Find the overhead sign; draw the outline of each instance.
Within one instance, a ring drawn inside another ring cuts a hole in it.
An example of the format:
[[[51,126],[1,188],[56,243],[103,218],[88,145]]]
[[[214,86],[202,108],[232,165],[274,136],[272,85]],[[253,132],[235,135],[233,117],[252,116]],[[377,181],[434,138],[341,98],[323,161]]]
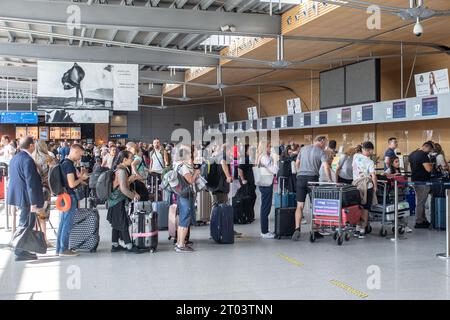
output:
[[[252,107],[251,107],[247,109],[248,111],[248,120],[253,121],[251,120],[256,120],[258,119],[258,115],[257,108],[256,106]]]
[[[0,123],[3,124],[37,124],[38,122],[38,113],[36,112],[1,112],[0,115]]]
[[[227,117],[226,112],[221,112],[223,113],[219,113],[219,120],[221,124],[223,124],[227,123]]]
[[[128,134],[110,134],[110,139],[128,139]]]
[[[39,109],[77,109],[137,111],[139,95],[138,90],[138,65],[132,64],[112,64],[42,61],[38,61],[38,76],[37,91],[38,101],[37,105]]]
[[[450,92],[449,83],[448,69],[443,69],[424,73],[415,75],[416,92],[416,96],[420,97]]]
[[[300,98],[297,98],[293,99],[288,99],[287,102],[287,108],[289,116],[291,114],[301,113],[301,100]]]

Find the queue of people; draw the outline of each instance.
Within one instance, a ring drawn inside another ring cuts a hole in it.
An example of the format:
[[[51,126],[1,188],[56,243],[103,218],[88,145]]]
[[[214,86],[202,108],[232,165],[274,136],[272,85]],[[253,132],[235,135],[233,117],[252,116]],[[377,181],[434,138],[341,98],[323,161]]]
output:
[[[363,211],[355,235],[364,238],[369,219],[369,210],[376,198],[379,174],[389,178],[407,174],[402,170],[400,159],[396,152],[398,141],[393,137],[388,139],[383,161],[384,168],[381,172],[377,170],[373,159],[375,146],[368,141],[356,146],[351,146],[342,154],[338,155],[336,141],[329,141],[326,136],[317,136],[311,145],[301,146],[291,141],[286,145],[282,142],[277,149],[266,141],[260,141],[258,146],[244,145],[244,161],[236,165],[227,161],[230,157],[237,160],[237,149],[225,144],[204,146],[209,153],[200,155],[190,146],[176,147],[172,144],[162,144],[160,139],[154,139],[152,144],[129,142],[125,145],[113,142],[100,146],[63,142],[59,145],[34,140],[30,137],[21,138],[17,146],[7,135],[1,138],[0,161],[9,165],[9,182],[8,203],[20,209],[19,225],[23,227],[33,227],[37,218],[45,235],[47,222],[50,216],[51,193],[48,183],[49,169],[56,164],[60,164],[64,186],[70,196],[70,208],[61,215],[56,244],[56,254],[60,256],[78,256],[78,252],[69,248],[68,244],[73,218],[79,204],[78,189],[88,184],[89,173],[99,168],[114,171],[113,191],[107,202],[108,211],[107,218],[112,228],[112,252],[125,251],[133,253],[141,253],[133,246],[129,232],[130,223],[126,206],[129,201],[145,201],[145,195],[150,179],[156,179],[159,185],[167,168],[175,168],[188,185],[192,186],[192,193],[185,197],[177,197],[179,216],[179,227],[175,248],[175,252],[193,252],[192,242],[187,237],[190,227],[196,223],[194,186],[200,177],[200,159],[211,158],[218,164],[218,184],[210,191],[214,206],[229,203],[232,183],[237,178],[239,187],[245,187],[254,207],[256,202],[256,186],[252,166],[262,167],[271,175],[283,178],[288,190],[296,194],[295,229],[291,239],[298,242],[301,237],[301,226],[307,222],[304,216],[305,203],[310,190],[308,182],[337,182],[356,186],[363,196]],[[448,172],[449,168],[444,152],[439,144],[428,141],[409,155],[411,182],[426,182],[431,181],[433,171]],[[260,194],[260,235],[264,240],[276,237],[268,225],[274,196],[274,183],[258,187]],[[425,206],[430,190],[429,186],[419,183],[414,186],[416,197],[416,228],[428,228],[430,224],[426,219]],[[36,258],[33,253],[16,251],[16,260],[32,260]],[[282,168],[289,168],[288,173],[279,174]],[[334,171],[333,166],[336,156],[340,156]],[[46,238],[48,248],[53,246]],[[235,236],[239,237],[241,233],[234,231]],[[170,193],[167,202],[173,197]],[[125,246],[118,245],[121,240]]]

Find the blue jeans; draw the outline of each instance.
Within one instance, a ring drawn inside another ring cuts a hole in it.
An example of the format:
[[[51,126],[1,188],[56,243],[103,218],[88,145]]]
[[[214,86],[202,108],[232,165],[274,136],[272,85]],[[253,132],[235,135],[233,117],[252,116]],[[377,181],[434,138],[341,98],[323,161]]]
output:
[[[60,222],[58,230],[57,240],[56,247],[56,253],[58,254],[68,250],[69,244],[69,238],[73,222],[73,218],[77,210],[78,202],[75,195],[71,195],[71,205],[70,209],[66,212],[60,212]]]
[[[189,228],[190,224],[194,224],[196,220],[195,213],[195,197],[193,196],[190,198],[177,197],[177,203],[179,211],[179,226],[185,228]]]
[[[19,227],[33,228],[35,225],[36,220],[36,216],[33,212],[33,214],[30,213],[31,206],[27,206],[25,207],[20,207]],[[18,256],[29,254],[29,252],[19,249],[15,249],[15,255]]]
[[[273,186],[265,187],[260,186],[259,189],[261,193],[261,200],[260,217],[261,229],[261,233],[265,234],[269,232],[269,223],[268,218],[270,214],[272,206],[273,188]]]

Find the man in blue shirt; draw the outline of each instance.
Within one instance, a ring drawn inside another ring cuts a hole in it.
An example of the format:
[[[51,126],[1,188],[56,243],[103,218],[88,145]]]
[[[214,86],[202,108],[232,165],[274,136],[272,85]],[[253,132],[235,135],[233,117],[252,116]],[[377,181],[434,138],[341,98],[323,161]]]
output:
[[[63,146],[59,152],[60,154],[60,160],[61,162],[68,156],[70,152],[70,148],[68,142],[64,142]]]
[[[56,254],[60,256],[75,256],[79,254],[74,251],[69,250],[69,237],[72,225],[74,215],[78,206],[78,201],[74,189],[82,185],[87,185],[86,181],[89,177],[85,168],[82,168],[79,175],[75,167],[76,163],[79,162],[84,152],[84,148],[78,144],[72,144],[69,155],[62,161],[61,166],[62,176],[65,188],[71,199],[71,205],[68,211],[61,213],[61,218],[57,238]]]
[[[390,158],[391,158],[397,155],[396,154],[395,150],[396,150],[398,146],[398,142],[396,138],[394,137],[392,137],[388,139],[388,148],[385,153],[384,156],[385,157],[384,162],[384,170],[387,170],[390,166]]]

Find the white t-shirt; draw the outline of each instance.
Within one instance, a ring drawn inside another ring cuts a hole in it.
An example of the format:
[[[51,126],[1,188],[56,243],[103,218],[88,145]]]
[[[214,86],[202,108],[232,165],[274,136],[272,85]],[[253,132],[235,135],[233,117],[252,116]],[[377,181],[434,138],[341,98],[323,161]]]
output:
[[[16,150],[15,149],[12,145],[9,144],[5,146],[0,150],[0,162],[4,162],[5,163],[9,166],[9,164],[14,155]]]
[[[352,166],[353,170],[353,180],[355,180],[362,177],[370,177],[371,173],[375,173],[375,166],[373,161],[369,158],[361,154],[355,154],[353,158],[353,162]],[[371,184],[369,184],[369,188],[371,188],[374,186]]]
[[[104,158],[104,160],[106,161],[106,165],[109,169],[113,169],[112,168],[114,157],[112,156],[108,153],[107,153]]]
[[[440,154],[436,156],[436,164],[437,166],[441,166],[442,168],[446,165],[444,157],[442,154]]]
[[[164,159],[161,153],[161,151],[153,151],[151,152],[152,162],[152,166],[151,171],[159,173],[161,173],[164,168],[163,163],[164,165]]]

